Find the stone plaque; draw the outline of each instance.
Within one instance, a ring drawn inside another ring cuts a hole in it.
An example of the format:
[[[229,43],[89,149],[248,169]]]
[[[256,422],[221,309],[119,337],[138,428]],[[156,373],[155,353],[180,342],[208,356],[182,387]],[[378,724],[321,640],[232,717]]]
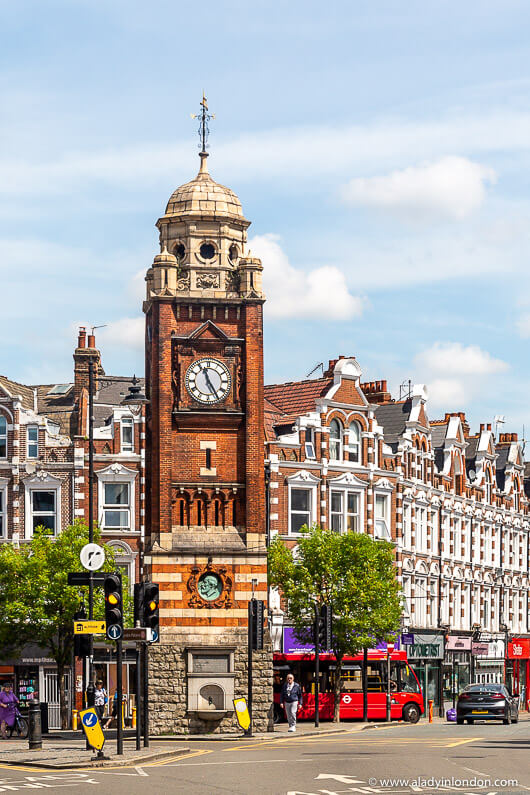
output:
[[[229,672],[229,655],[199,654],[193,653],[193,673],[198,674],[227,673]]]

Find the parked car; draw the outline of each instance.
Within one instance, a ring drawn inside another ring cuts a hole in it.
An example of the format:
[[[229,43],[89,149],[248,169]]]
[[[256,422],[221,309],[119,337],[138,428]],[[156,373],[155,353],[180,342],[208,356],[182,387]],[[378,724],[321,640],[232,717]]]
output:
[[[469,684],[460,695],[457,702],[456,719],[457,724],[463,724],[465,719],[469,725],[476,720],[502,720],[504,724],[509,725],[512,721],[517,723],[519,718],[518,697],[512,697],[505,685],[501,684]]]

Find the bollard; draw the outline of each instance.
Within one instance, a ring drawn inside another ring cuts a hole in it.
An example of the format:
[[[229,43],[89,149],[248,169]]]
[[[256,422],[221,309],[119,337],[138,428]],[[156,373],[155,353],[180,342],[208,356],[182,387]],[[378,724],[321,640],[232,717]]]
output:
[[[136,728],[137,712],[137,711],[136,707],[133,707],[132,712],[132,728]]]
[[[434,702],[431,698],[428,702],[429,714],[429,723],[433,723],[433,708]]]
[[[31,701],[29,704],[29,732],[28,736],[29,740],[29,749],[34,750],[38,750],[42,749],[41,713],[39,701]]]
[[[78,710],[74,709],[72,711],[72,731],[76,731],[78,727]]]

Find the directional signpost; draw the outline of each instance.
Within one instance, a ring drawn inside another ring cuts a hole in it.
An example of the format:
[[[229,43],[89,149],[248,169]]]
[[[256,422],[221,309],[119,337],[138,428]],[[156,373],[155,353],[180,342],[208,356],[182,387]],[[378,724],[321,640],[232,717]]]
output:
[[[97,571],[104,565],[105,559],[105,553],[103,548],[97,544],[93,543],[89,543],[83,547],[80,553],[80,560],[83,567],[89,571]]]
[[[90,635],[97,634],[104,634],[106,629],[106,625],[105,621],[85,620],[74,621],[74,634],[86,634]]]
[[[107,629],[107,634],[109,638],[114,641],[118,641],[122,637],[123,633],[122,627],[118,624],[111,624]],[[106,622],[102,622],[104,627]]]

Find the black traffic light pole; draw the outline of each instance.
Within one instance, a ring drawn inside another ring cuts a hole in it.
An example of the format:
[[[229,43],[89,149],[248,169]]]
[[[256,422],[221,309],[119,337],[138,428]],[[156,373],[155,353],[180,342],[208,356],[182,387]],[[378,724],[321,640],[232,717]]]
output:
[[[246,732],[247,736],[252,737],[252,714],[253,692],[253,670],[252,666],[253,660],[253,628],[254,606],[254,597],[248,602],[248,704],[247,704],[250,720],[249,727]]]
[[[89,543],[93,543],[94,511],[93,487],[94,483],[93,433],[94,425],[94,410],[93,406],[94,394],[94,361],[92,357],[89,360],[89,385],[88,396],[89,400],[88,411],[89,428],[88,441],[89,448],[88,463],[88,519]],[[94,652],[93,635],[89,635],[89,661],[88,682],[86,690],[86,705],[91,708],[95,703],[95,687],[93,679],[93,660]],[[94,590],[93,572],[89,570],[89,620],[93,620],[93,608]]]
[[[143,740],[144,747],[149,747],[149,699],[148,682],[149,672],[148,649],[149,644],[146,642],[142,643],[143,661],[143,722],[144,742]]]
[[[141,750],[141,726],[142,722],[141,705],[141,689],[142,685],[141,674],[141,644],[137,644],[136,647],[136,750]]]
[[[122,640],[121,638],[116,641],[117,663],[117,755],[123,755],[123,702],[122,662]]]

